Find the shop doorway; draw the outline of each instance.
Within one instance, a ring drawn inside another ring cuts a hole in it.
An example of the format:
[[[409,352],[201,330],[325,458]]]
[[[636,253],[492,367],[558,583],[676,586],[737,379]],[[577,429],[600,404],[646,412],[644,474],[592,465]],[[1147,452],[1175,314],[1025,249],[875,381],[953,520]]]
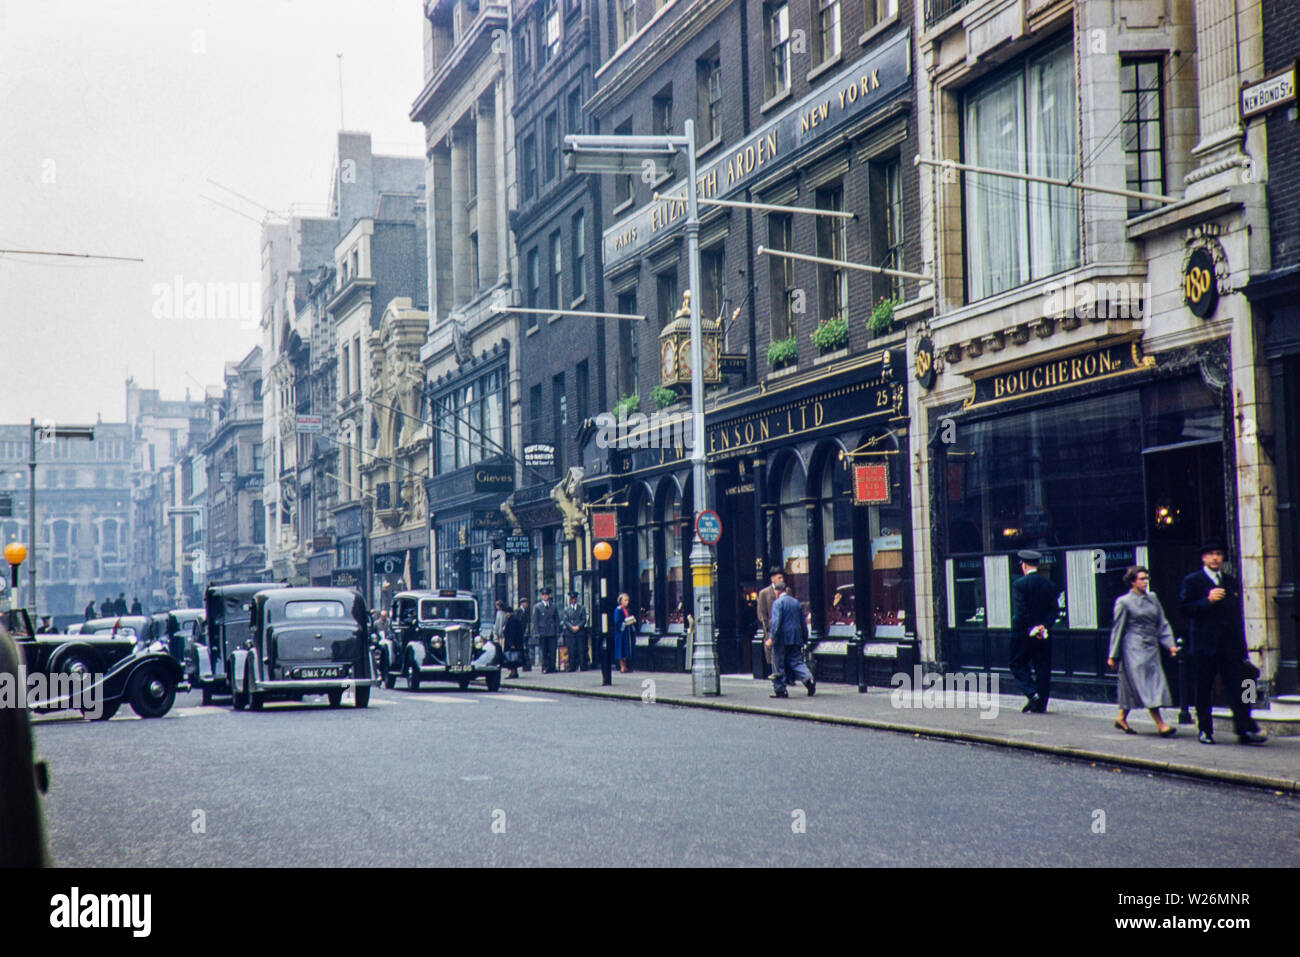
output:
[[[1147,515],[1148,565],[1150,569],[1150,587],[1158,595],[1177,636],[1187,635],[1187,623],[1178,606],[1180,579],[1200,566],[1199,547],[1206,538],[1216,536],[1227,542],[1223,451],[1221,442],[1208,442],[1145,450],[1143,458]]]
[[[757,611],[757,593],[767,582],[762,559],[756,549],[756,538],[753,532],[755,509],[755,491],[745,491],[737,494],[725,496],[724,536],[731,541],[731,568],[736,580],[732,590],[732,620],[735,624],[731,646],[724,655],[720,649],[720,668],[725,673],[752,673],[753,664],[751,643],[759,627]]]

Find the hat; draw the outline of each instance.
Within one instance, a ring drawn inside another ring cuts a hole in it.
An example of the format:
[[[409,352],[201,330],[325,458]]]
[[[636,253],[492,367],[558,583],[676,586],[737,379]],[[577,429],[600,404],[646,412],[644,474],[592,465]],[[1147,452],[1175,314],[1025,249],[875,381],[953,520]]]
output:
[[[542,595],[551,595],[551,589],[545,586],[541,588],[539,593]]]
[[[1218,537],[1210,537],[1205,540],[1200,549],[1198,554],[1203,556],[1205,553],[1216,550],[1222,552],[1226,555],[1227,549],[1222,539]]]
[[[567,596],[571,599],[575,599],[579,598],[579,593],[575,591],[570,591]]]
[[[1017,552],[1017,556],[1022,562],[1027,564],[1036,565],[1040,563],[1042,559],[1042,554],[1035,550],[1021,550]]]

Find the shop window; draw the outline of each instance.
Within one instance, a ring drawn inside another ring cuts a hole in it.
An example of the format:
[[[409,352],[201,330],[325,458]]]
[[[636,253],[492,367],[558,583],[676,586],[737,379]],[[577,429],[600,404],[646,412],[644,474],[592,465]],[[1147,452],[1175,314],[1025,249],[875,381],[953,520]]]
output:
[[[1027,60],[1016,68],[980,85],[966,99],[964,161],[973,165],[1063,179],[1078,178],[1079,158],[1077,151],[1073,46],[1067,42],[1047,53]],[[964,180],[968,292],[972,302],[1079,264],[1079,195],[1071,189],[983,174],[967,174]]]
[[[684,630],[686,611],[684,604],[681,499],[675,487],[669,489],[665,509],[664,542],[665,546],[667,631],[671,633],[679,633]]]
[[[1126,189],[1145,192],[1163,192],[1165,163],[1164,152],[1164,122],[1162,98],[1162,59],[1158,57],[1123,59],[1120,69],[1120,106],[1122,130],[1122,141],[1126,159]],[[1156,201],[1128,198],[1128,215],[1132,216],[1158,207]]]
[[[843,461],[831,456],[823,469],[821,491],[821,515],[825,567],[823,605],[829,636],[852,636],[855,622],[854,556],[852,534],[853,505],[851,479],[848,460]]]
[[[804,604],[808,601],[808,525],[806,508],[804,503],[806,478],[803,467],[796,457],[792,456],[788,459],[781,481],[779,494],[782,561],[787,583],[793,595]]]
[[[655,576],[651,502],[649,496],[645,496],[638,511],[636,552],[638,580],[636,603],[639,624],[638,631],[654,633],[656,629],[654,583]]]

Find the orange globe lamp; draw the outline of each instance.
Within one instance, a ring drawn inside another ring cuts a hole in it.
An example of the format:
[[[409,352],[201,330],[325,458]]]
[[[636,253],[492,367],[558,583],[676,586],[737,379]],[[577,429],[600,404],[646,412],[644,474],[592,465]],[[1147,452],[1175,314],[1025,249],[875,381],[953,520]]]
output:
[[[5,546],[3,554],[7,562],[11,565],[15,567],[22,564],[27,556],[27,548],[18,542],[12,542]]]
[[[593,553],[596,558],[601,561],[608,560],[612,555],[612,547],[607,541],[600,541],[595,544],[593,548]]]

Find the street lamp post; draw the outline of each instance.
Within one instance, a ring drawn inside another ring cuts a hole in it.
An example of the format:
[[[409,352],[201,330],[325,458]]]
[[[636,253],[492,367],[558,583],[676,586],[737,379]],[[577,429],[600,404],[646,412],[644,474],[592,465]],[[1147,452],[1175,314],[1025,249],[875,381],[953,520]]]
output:
[[[700,309],[700,286],[699,214],[694,121],[685,120],[685,136],[570,135],[565,137],[565,151],[571,168],[582,173],[626,173],[638,171],[645,160],[668,159],[683,151],[687,165],[687,214],[684,226],[686,234],[690,299],[692,442],[691,456],[695,511],[697,516],[708,508],[708,494],[705,449],[702,323]],[[694,637],[691,666],[693,695],[717,695],[721,692],[713,630],[713,565],[711,549],[702,541],[696,528],[690,558],[694,599]]]

